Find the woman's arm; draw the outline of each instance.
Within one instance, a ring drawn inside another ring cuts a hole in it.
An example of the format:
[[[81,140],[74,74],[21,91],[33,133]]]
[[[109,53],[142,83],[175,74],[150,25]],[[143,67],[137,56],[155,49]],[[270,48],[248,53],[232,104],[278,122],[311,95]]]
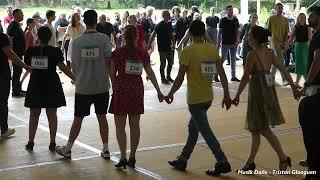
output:
[[[148,79],[150,79],[158,94],[159,101],[162,102],[163,100],[163,95],[159,87],[159,85],[157,81],[156,77],[152,68],[151,69],[151,64],[149,63],[145,68],[146,73],[148,77]]]
[[[72,80],[75,81],[75,77],[73,73],[71,72],[70,68],[66,66],[63,62],[60,62],[57,64],[60,70],[65,74]]]

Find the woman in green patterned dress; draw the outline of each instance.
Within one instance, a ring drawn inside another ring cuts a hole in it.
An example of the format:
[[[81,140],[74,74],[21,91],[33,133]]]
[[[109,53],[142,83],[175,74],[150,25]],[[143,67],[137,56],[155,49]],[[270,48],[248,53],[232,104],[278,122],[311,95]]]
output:
[[[278,99],[274,85],[274,81],[270,71],[272,65],[276,66],[285,76],[286,80],[290,83],[293,93],[295,99],[299,99],[301,95],[288,72],[286,70],[284,66],[279,64],[271,50],[267,49],[268,38],[271,34],[269,31],[259,26],[255,26],[250,30],[248,39],[249,45],[254,49],[248,53],[244,74],[241,80],[237,94],[232,103],[237,106],[239,103],[239,98],[247,83],[249,82],[248,99],[247,111],[245,128],[251,132],[252,138],[251,153],[245,165],[241,169],[242,171],[255,170],[255,165],[254,160],[260,145],[260,135],[264,136],[268,141],[277,154],[280,162],[279,167],[280,170],[286,170],[289,165],[291,168],[291,160],[283,151],[280,143],[277,137],[269,127],[282,124],[285,122],[279,104]]]

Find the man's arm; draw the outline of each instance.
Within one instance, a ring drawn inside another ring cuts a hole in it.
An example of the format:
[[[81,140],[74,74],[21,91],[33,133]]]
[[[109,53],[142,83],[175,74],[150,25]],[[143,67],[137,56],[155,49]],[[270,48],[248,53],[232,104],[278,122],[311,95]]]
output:
[[[184,65],[180,65],[179,68],[178,74],[169,93],[168,94],[167,98],[166,99],[167,103],[169,103],[170,104],[173,100],[173,96],[176,91],[180,88],[184,80],[184,77],[186,72],[188,68],[188,67]]]
[[[12,50],[9,46],[6,46],[2,48],[2,50],[7,57],[15,64],[27,70],[28,71],[30,71],[28,66],[23,62],[22,61]]]
[[[152,43],[153,43],[154,40],[156,36],[156,32],[155,29],[152,33],[149,41],[147,47],[150,48]]]

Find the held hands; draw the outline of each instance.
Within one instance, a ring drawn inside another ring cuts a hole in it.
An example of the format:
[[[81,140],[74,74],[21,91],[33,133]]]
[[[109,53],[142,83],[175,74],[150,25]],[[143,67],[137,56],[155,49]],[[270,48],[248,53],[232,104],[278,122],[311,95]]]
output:
[[[168,95],[164,97],[164,100],[168,103],[166,104],[171,104],[173,102],[173,98],[174,100],[173,94],[169,93]]]
[[[239,96],[237,96],[232,100],[232,104],[233,104],[237,107],[239,103]]]
[[[231,96],[224,96],[222,103],[222,107],[223,109],[225,105],[226,106],[226,110],[229,110],[231,106],[232,102],[231,98],[229,97]]]
[[[304,95],[305,93],[305,88],[303,88],[300,92],[296,86],[292,87],[292,89],[293,95],[296,100],[300,100],[300,97]]]
[[[165,99],[164,95],[160,92],[159,91],[158,96],[159,102],[163,102],[164,98]]]

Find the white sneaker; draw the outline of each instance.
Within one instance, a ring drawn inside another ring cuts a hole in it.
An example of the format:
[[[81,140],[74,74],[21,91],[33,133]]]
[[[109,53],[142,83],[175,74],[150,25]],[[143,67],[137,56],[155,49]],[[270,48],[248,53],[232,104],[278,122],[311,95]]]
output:
[[[12,129],[8,128],[8,129],[5,133],[1,134],[1,137],[8,137],[14,134],[15,133],[15,129]]]
[[[57,153],[62,156],[69,159],[71,158],[71,150],[67,150],[66,146],[57,146],[56,149],[56,153]]]
[[[106,150],[104,152],[104,149],[101,153],[101,157],[102,157],[107,160],[111,159],[110,158],[110,152]]]

